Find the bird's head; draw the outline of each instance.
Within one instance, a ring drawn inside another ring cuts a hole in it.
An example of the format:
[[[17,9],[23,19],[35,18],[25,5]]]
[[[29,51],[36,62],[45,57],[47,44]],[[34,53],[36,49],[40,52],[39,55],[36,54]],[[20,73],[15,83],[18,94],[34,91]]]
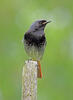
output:
[[[31,26],[30,29],[31,30],[35,31],[44,30],[45,26],[52,21],[40,20],[35,21]]]

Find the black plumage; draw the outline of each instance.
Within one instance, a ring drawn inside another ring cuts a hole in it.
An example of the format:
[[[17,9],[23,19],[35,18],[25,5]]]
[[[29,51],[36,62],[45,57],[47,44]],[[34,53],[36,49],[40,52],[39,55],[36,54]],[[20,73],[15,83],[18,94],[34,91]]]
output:
[[[45,35],[39,36],[35,36],[34,34],[28,33],[24,35],[24,39],[25,41],[28,46],[34,46],[38,48],[39,48],[45,44],[46,42],[46,40]]]

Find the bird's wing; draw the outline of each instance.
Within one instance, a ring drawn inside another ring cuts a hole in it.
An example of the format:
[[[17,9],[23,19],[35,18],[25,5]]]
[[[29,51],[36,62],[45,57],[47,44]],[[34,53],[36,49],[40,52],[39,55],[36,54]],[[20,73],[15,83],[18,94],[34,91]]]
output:
[[[22,43],[24,43],[24,38],[23,36]],[[30,32],[26,32],[25,34],[24,32],[24,35],[29,33]]]

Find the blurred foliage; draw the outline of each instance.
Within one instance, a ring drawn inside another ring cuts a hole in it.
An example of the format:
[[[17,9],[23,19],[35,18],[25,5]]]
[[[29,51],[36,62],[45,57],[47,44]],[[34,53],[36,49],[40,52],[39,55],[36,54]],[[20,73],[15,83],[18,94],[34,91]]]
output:
[[[43,19],[52,20],[52,23],[48,24],[45,30],[47,41],[47,45],[43,58],[41,62],[42,66],[43,77],[40,81],[40,79],[38,79],[38,100],[73,100],[73,0],[5,0],[7,1],[3,0],[1,1],[0,2],[0,100],[21,100],[21,76],[22,68],[24,64],[24,61],[29,58],[28,57],[25,52],[24,49],[24,45],[23,47],[22,41],[24,33],[25,32],[27,31],[29,27],[32,23],[33,22],[38,19]]]

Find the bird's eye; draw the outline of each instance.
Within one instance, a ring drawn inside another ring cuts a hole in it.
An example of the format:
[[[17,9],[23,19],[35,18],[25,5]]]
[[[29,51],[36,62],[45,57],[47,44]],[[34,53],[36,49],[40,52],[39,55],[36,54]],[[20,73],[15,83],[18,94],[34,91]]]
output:
[[[34,30],[37,31],[39,29],[37,28]]]
[[[42,21],[40,21],[39,24],[42,24]]]

